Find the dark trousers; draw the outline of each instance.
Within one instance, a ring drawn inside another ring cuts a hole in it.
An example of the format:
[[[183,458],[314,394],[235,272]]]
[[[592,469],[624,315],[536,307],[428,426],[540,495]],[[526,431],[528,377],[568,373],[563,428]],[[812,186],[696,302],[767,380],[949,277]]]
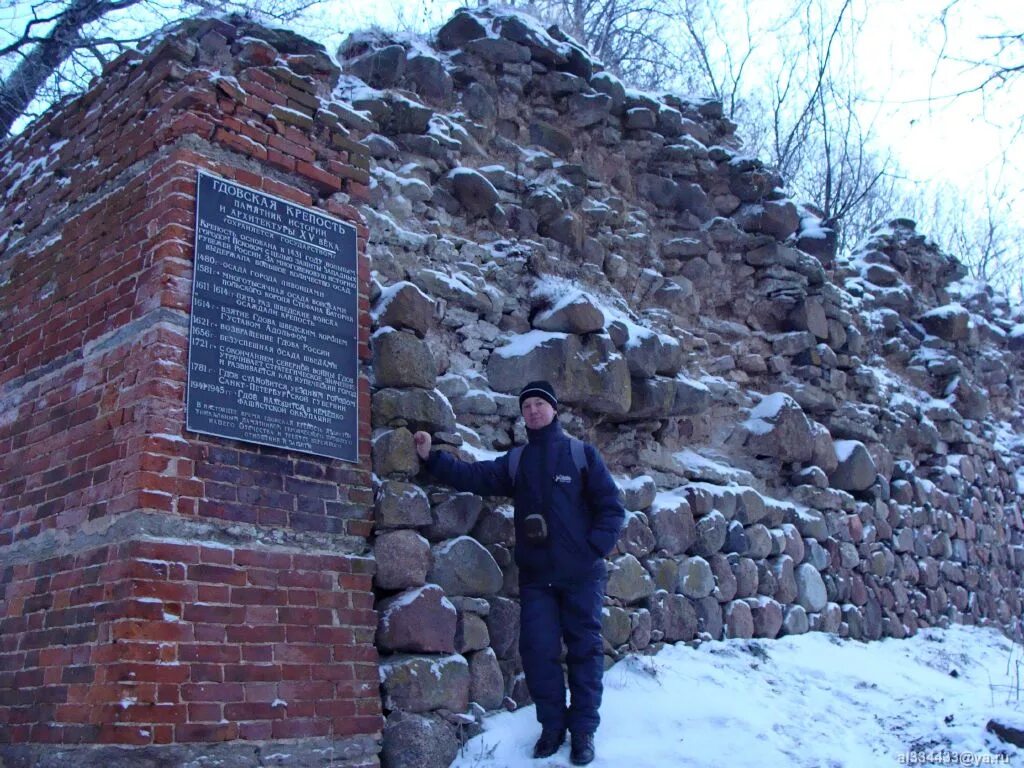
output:
[[[519,646],[527,686],[536,706],[537,718],[543,728],[569,730],[576,733],[594,733],[598,727],[604,665],[601,626],[601,616],[604,578],[564,584],[524,584],[520,585],[521,623]],[[565,682],[560,661],[562,638],[567,648],[566,664],[571,703],[566,709]]]

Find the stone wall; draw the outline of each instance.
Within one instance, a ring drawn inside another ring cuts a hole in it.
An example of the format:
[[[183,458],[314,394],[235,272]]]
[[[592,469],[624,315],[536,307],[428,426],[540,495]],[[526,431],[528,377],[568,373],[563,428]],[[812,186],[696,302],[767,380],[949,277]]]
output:
[[[184,432],[184,395],[198,169],[349,220],[359,225],[360,312],[368,311],[367,231],[350,200],[366,196],[368,156],[355,139],[365,120],[330,98],[338,70],[320,48],[300,38],[227,19],[187,25],[142,54],[127,55],[112,64],[88,92],[50,112],[3,148],[0,277],[0,666],[0,761],[7,765],[180,764],[200,754],[252,765],[269,746],[290,765],[376,765],[381,725],[371,559],[365,556],[372,513],[368,380],[361,378],[360,464],[350,464]],[[364,322],[359,354],[368,360],[368,323]],[[134,745],[130,754],[112,745]]]
[[[748,155],[715,101],[630,90],[564,35],[506,11],[460,11],[428,43],[378,34],[355,35],[339,51],[345,73],[337,91],[375,122],[366,142],[374,157],[366,216],[373,271],[374,469],[378,479],[375,538],[386,766],[446,765],[484,710],[528,703],[517,652],[518,609],[509,501],[454,493],[418,473],[410,432],[427,428],[442,447],[473,459],[493,457],[524,439],[515,394],[525,382],[543,377],[555,382],[567,431],[599,445],[619,480],[630,515],[610,564],[603,625],[609,665],[629,652],[655,652],[662,644],[826,631],[859,640],[909,636],[923,626],[987,622],[1014,632],[1021,608],[1022,530],[1018,491],[1022,317],[998,297],[964,279],[964,269],[902,219],[886,224],[852,256],[836,259],[835,238],[814,212],[787,197],[783,179]]]

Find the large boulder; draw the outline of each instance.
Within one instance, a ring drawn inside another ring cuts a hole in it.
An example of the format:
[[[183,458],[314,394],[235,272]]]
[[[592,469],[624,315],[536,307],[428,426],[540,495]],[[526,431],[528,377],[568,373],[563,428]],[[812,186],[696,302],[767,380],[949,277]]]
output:
[[[609,572],[606,591],[609,596],[622,600],[626,604],[636,603],[653,594],[655,590],[653,580],[634,555],[627,554],[613,560]]]
[[[804,563],[796,568],[795,577],[799,595],[798,599],[799,603],[806,611],[814,613],[824,609],[828,601],[826,587],[818,570],[808,563]]]
[[[504,696],[504,682],[500,666],[494,651],[490,648],[486,648],[471,655],[469,659],[470,679],[470,700],[479,704],[486,710],[494,710],[501,706]]]
[[[373,88],[382,89],[394,87],[404,74],[406,65],[406,49],[400,45],[389,45],[384,47],[370,51],[346,62],[346,68]]]
[[[432,548],[433,564],[427,580],[444,588],[445,594],[469,596],[486,596],[495,594],[502,588],[503,580],[501,569],[489,551],[469,536],[461,536]]]
[[[618,539],[617,546],[620,552],[631,555],[636,558],[641,558],[653,551],[656,541],[644,513],[628,513]]]
[[[470,675],[467,660],[460,655],[455,654],[447,656],[417,656],[397,655],[381,661],[380,672],[384,708],[393,710],[397,709],[420,713],[443,708],[455,712],[465,712],[469,704]]]
[[[453,653],[455,649],[456,610],[437,585],[428,584],[384,600],[377,606],[378,618],[376,645],[383,650],[390,652],[432,653]]]
[[[433,714],[416,714],[396,709],[389,714],[384,726],[381,753],[382,766],[386,768],[447,768],[457,755],[460,743],[455,726],[447,722],[443,717]]]
[[[513,338],[509,344],[494,351],[488,360],[487,375],[491,388],[497,392],[517,393],[530,381],[545,379],[552,383],[561,401],[580,406],[599,413],[624,414],[629,411],[631,390],[628,365],[608,337],[594,334],[584,337],[574,334],[554,333],[536,330]]]
[[[697,529],[689,505],[683,500],[678,505],[671,507],[654,506],[650,509],[648,516],[655,539],[657,548],[668,555],[682,554],[693,545],[697,537]]]
[[[954,303],[936,308],[921,315],[918,320],[927,332],[944,340],[954,342],[967,339],[970,331],[970,314],[962,305]]]
[[[701,557],[687,557],[680,562],[677,591],[691,599],[698,600],[710,596],[714,590],[716,585],[713,572],[708,561]]]
[[[432,389],[410,388],[401,389],[387,388],[374,392],[371,402],[372,423],[374,427],[391,426],[408,426],[412,431],[421,430],[432,432],[454,432],[456,423],[455,416],[450,403],[444,396]]]
[[[471,168],[461,167],[448,172],[447,180],[451,185],[454,196],[471,216],[484,216],[490,213],[495,207],[499,199],[498,192],[487,178],[479,172]]]
[[[437,34],[438,47],[443,50],[447,50],[461,47],[472,40],[486,37],[488,32],[480,20],[468,10],[462,9],[440,28]]]
[[[394,480],[384,480],[380,485],[375,495],[375,523],[379,529],[425,526],[431,522],[430,505],[426,494],[420,486],[411,483]],[[415,454],[411,436],[408,436],[409,446],[413,452],[409,459],[416,462],[415,472],[418,467],[418,460]],[[377,467],[377,447],[375,442],[374,448],[375,460],[375,472]],[[408,430],[400,430],[408,434]]]
[[[713,511],[696,521],[696,537],[692,547],[693,552],[706,558],[720,551],[724,545],[728,531],[728,522],[722,513],[717,510]]]
[[[623,503],[626,509],[632,511],[643,511],[648,509],[654,502],[657,492],[657,487],[653,478],[648,475],[641,475],[625,481],[620,481],[618,484],[623,496]]]
[[[632,628],[629,612],[616,606],[607,606],[602,609],[602,635],[611,647],[615,648],[626,643],[629,639]]]
[[[591,297],[581,292],[572,292],[549,308],[538,313],[533,319],[532,324],[534,328],[544,331],[582,334],[598,332],[603,329],[605,320],[603,312]]]
[[[874,483],[877,475],[877,469],[873,458],[867,448],[862,442],[854,440],[838,440],[834,444],[837,467],[829,476],[831,486],[838,489],[853,492],[864,491]]]
[[[658,590],[644,603],[651,614],[651,629],[662,632],[662,641],[670,643],[693,640],[697,633],[699,620],[693,604],[687,597],[679,594],[673,594],[663,590]]]
[[[397,530],[382,533],[377,536],[373,549],[374,557],[377,565],[374,577],[375,587],[386,590],[405,589],[424,585],[431,563],[430,543],[416,532],[411,530]]]
[[[754,623],[751,608],[746,600],[734,600],[727,604],[724,610],[725,632],[727,638],[748,639],[754,637]]]
[[[411,282],[403,281],[384,288],[377,300],[372,313],[373,320],[381,327],[390,326],[399,329],[410,329],[422,338],[433,324],[435,307],[436,302]]]
[[[663,419],[671,415],[676,393],[676,385],[673,379],[662,377],[654,378],[632,378],[631,385],[630,410],[623,419],[636,420]]]
[[[374,436],[371,447],[373,473],[379,477],[386,477],[390,475],[399,475],[408,477],[417,474],[420,468],[420,462],[416,453],[412,433],[404,427],[385,431]]]
[[[711,407],[711,393],[709,388],[701,382],[680,375],[675,378],[675,395],[670,414],[672,416],[694,416],[702,414]]]
[[[413,91],[428,100],[444,104],[449,104],[453,93],[453,81],[442,62],[434,56],[418,53],[407,57],[406,62],[404,81]]]
[[[755,598],[745,600],[751,609],[755,637],[773,639],[777,637],[782,627],[783,619],[783,613],[782,606],[773,599],[765,597]]]
[[[490,598],[490,609],[485,618],[486,625],[489,633],[491,646],[500,659],[507,659],[513,657],[517,652],[517,646],[520,624],[520,605],[518,601],[504,597]]]
[[[750,411],[750,417],[743,425],[746,431],[745,446],[753,455],[768,457],[784,462],[808,462],[812,457],[813,437],[811,424],[796,400],[783,393],[775,393],[764,397],[758,405]]]
[[[446,499],[432,508],[431,513],[432,523],[423,529],[423,533],[430,541],[437,542],[469,534],[478,521],[482,507],[482,501],[480,497],[471,493],[453,493]]]
[[[390,327],[383,327],[371,337],[374,382],[377,387],[416,387],[432,389],[436,382],[436,363],[428,345],[411,333],[397,331]]]

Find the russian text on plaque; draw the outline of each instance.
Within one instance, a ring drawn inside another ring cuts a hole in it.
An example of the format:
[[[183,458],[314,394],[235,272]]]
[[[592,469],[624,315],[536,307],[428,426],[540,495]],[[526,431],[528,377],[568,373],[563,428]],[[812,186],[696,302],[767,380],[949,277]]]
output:
[[[198,181],[195,254],[186,403],[186,428],[196,432],[358,462],[358,291],[356,230],[350,225],[323,213],[200,171]]]

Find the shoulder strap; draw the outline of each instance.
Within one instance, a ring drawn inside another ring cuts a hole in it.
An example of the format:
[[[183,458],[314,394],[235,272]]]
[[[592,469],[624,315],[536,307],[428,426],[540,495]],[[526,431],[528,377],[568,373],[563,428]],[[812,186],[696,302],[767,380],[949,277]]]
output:
[[[570,438],[570,448],[574,464],[581,473],[588,469],[588,462],[585,451],[585,444],[580,440],[576,438]],[[525,446],[520,445],[513,448],[508,452],[508,469],[510,481],[515,484],[519,466],[523,451]]]
[[[517,446],[508,451],[508,464],[509,478],[513,485],[515,484],[519,465],[524,448],[524,446]]]
[[[580,440],[576,438],[570,438],[570,444],[572,456],[575,466],[581,473],[588,468],[588,463],[585,451],[585,444]]]

